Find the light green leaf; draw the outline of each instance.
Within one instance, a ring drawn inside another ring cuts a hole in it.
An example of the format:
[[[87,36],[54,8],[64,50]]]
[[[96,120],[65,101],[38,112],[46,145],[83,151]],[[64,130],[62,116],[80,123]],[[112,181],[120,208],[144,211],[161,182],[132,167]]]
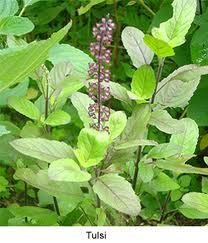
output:
[[[30,101],[23,97],[19,97],[13,96],[8,99],[8,105],[10,106],[18,112],[29,118],[34,120],[38,120],[40,117],[40,113],[37,107]]]
[[[6,134],[10,133],[11,132],[7,130],[5,126],[1,125],[0,126],[0,137]]]
[[[127,118],[124,112],[120,111],[117,111],[110,115],[109,123],[110,139],[112,139],[112,140],[119,136],[121,134],[125,127],[127,122]]]
[[[51,70],[49,75],[52,86],[55,88],[61,87],[62,82],[68,77],[72,74],[73,68],[72,64],[69,62],[61,62],[63,63],[56,64]]]
[[[34,29],[34,25],[28,18],[16,16],[10,16],[0,19],[0,34],[3,35],[11,35],[20,36],[30,32]]]
[[[139,176],[144,183],[146,183],[150,182],[153,178],[154,174],[153,167],[151,164],[144,163],[143,161],[140,161],[139,166]]]
[[[49,163],[56,160],[60,159],[69,158],[74,158],[74,155],[71,147],[65,143],[53,140],[49,140],[41,138],[23,138],[21,139],[17,139],[11,142],[12,147],[14,148],[21,153],[40,160],[45,161]]]
[[[152,180],[150,184],[152,189],[156,191],[168,191],[175,190],[181,187],[171,178],[164,173],[162,172],[160,172],[155,179]]]
[[[109,143],[109,135],[105,132],[97,131],[94,129],[89,128],[85,128],[81,130],[81,131],[78,138],[78,142],[77,147],[79,148],[74,151],[74,152],[81,165],[85,168],[96,165],[103,159],[106,153]]]
[[[188,164],[185,164],[179,161],[179,163],[176,159],[172,158],[173,159],[160,160],[156,161],[156,164],[159,168],[176,172],[180,174],[185,173],[191,173],[195,174],[208,175],[208,168],[201,168],[192,166]]]
[[[175,54],[175,53],[172,47],[167,43],[161,40],[157,39],[150,35],[146,34],[144,37],[144,41],[147,46],[159,57],[161,58],[165,57],[174,56]]]
[[[144,33],[138,29],[134,27],[127,27],[123,30],[122,35],[122,40],[123,44],[127,51],[132,61],[134,66],[137,68],[145,64],[150,64],[153,58],[154,54],[150,49],[144,42],[143,37],[144,39]]]
[[[93,121],[91,117],[90,117],[88,113],[88,109],[89,105],[94,103],[94,101],[87,95],[79,92],[75,92],[71,97],[71,101],[74,107],[77,109],[79,116],[83,123],[85,127],[89,127],[89,126]]]
[[[204,158],[204,162],[208,165],[208,157],[206,155]]]
[[[42,64],[43,64],[48,57],[48,51],[63,38],[70,28],[72,23],[70,23],[59,31],[51,36],[48,40],[36,42],[31,43],[25,46],[13,48],[8,48],[0,51],[0,91],[10,86],[23,81],[35,71]]]
[[[153,28],[152,31],[152,35],[156,38],[164,41],[170,45],[172,47],[174,47],[182,45],[185,41],[185,37],[194,19],[197,5],[197,1],[195,0],[174,0],[172,4],[173,8],[173,17],[167,21],[160,24],[159,28]]]
[[[160,144],[151,149],[148,154],[148,158],[152,158],[156,159],[167,158],[173,156],[175,156],[181,152],[181,146],[169,143],[163,143],[165,144]]]
[[[119,150],[123,149],[127,149],[140,146],[140,145],[143,146],[155,146],[159,144],[156,141],[143,139],[139,139],[137,140],[131,140],[127,142],[120,144],[116,146],[115,145],[115,149]]]
[[[22,169],[17,169],[15,174],[15,178],[19,179],[24,181],[30,185],[43,191],[48,193],[50,195],[59,197],[61,196],[65,196],[73,198],[71,199],[78,198],[82,198],[82,193],[78,183],[66,182],[60,181],[62,182],[50,180],[48,176],[48,171],[46,170],[40,170],[37,174],[32,171],[32,170],[28,168],[24,168]]]
[[[195,208],[189,207],[185,204],[183,204],[179,209],[180,212],[186,217],[192,219],[207,219],[208,217],[208,213],[206,213],[202,212]]]
[[[32,5],[37,2],[42,1],[49,1],[47,0],[23,0],[24,2],[24,6],[26,7]]]
[[[78,10],[78,14],[80,15],[84,14],[89,11],[92,7],[100,3],[105,2],[105,0],[90,0],[90,2],[85,6],[81,6]]]
[[[71,119],[70,115],[67,113],[61,110],[57,110],[57,111],[52,112],[44,122],[46,124],[50,126],[55,126],[64,125],[70,123]]]
[[[119,211],[123,213],[127,214],[131,216],[137,216],[139,213],[141,208],[139,200],[132,188],[130,183],[125,180],[124,178],[119,176],[115,174],[106,174],[106,175],[99,177],[93,187],[94,192],[96,193],[101,200],[110,206]]]
[[[125,143],[128,141],[140,139],[144,139],[144,137],[146,129],[147,124],[150,118],[151,110],[150,105],[148,104],[140,104],[142,105],[137,105],[134,109],[131,117],[128,118],[127,124],[122,134],[121,135],[120,143]]]
[[[179,107],[184,108],[188,103],[188,102],[193,95],[193,94],[197,87],[201,78],[201,75],[205,75],[208,74],[208,68],[207,66],[201,67],[197,65],[187,65],[182,67],[181,67],[175,71],[166,78],[164,79],[159,83],[155,99],[155,103],[157,103],[163,107],[163,108],[168,107],[172,107],[174,108]]]
[[[156,80],[154,72],[151,66],[145,65],[143,65],[135,71],[131,85],[132,92],[136,94],[142,100],[151,98],[155,89],[156,84]]]
[[[65,62],[70,62],[79,75],[81,75],[84,77],[86,77],[87,73],[88,73],[89,63],[93,63],[93,60],[86,54],[82,51],[68,44],[59,44],[61,45],[57,45],[50,50],[48,60],[51,61],[54,65]]]
[[[208,194],[208,178],[206,177],[202,177],[202,192]]]
[[[186,194],[182,197],[182,201],[185,202],[183,203],[189,207],[196,209],[200,211],[208,214],[208,195],[204,193],[195,192],[191,192]]]
[[[172,118],[170,114],[165,110],[156,110],[151,113],[151,118],[150,116],[149,124],[154,126],[158,128],[159,130],[164,132],[170,134],[180,133],[184,131],[185,128],[183,122],[182,122],[179,120]]]
[[[189,118],[185,118],[180,121],[184,123],[184,132],[179,134],[174,134],[171,136],[170,143],[177,145],[181,147],[181,151],[179,152],[181,155],[186,154],[192,154],[195,152],[196,146],[198,141],[199,131],[198,127],[194,120],[193,120]]]
[[[6,17],[10,16],[14,16],[17,12],[19,8],[18,5],[17,1],[15,0],[1,0],[0,3],[0,19]]]
[[[50,164],[48,172],[48,175],[51,180],[59,181],[78,182],[82,182],[89,181],[91,177],[92,176],[88,173],[84,171],[81,171],[79,166],[78,165],[74,160],[70,159],[59,159],[61,160],[54,161]]]

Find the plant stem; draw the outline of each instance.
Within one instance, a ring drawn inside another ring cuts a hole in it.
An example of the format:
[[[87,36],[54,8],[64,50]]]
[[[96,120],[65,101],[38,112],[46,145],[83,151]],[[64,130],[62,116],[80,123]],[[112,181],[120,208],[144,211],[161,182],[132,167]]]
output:
[[[199,0],[199,5],[200,13],[202,16],[203,12],[202,0]]]
[[[138,175],[139,167],[139,163],[141,159],[142,153],[142,146],[138,146],[137,154],[137,158],[135,164],[134,177],[133,175],[132,187],[135,191],[136,188],[137,179]]]
[[[49,81],[47,75],[46,76],[46,83],[45,98],[45,118],[46,120],[49,114]],[[54,208],[58,216],[59,215],[60,217],[60,212],[57,200],[57,198],[53,196],[54,206]],[[50,132],[50,127],[46,125],[46,130],[49,134]]]
[[[147,5],[145,4],[144,0],[139,0],[140,4],[150,13],[151,13],[151,15],[155,16],[156,15],[154,11]]]
[[[136,188],[136,185],[138,176],[139,168],[139,163],[141,159],[142,155],[142,146],[138,146],[137,153],[137,158],[136,158],[134,174],[132,182],[132,187],[135,191]],[[156,94],[158,85],[161,78],[162,72],[164,65],[165,58],[159,58],[158,61],[159,59],[159,64],[157,74],[156,80],[156,84],[154,92],[152,98],[150,102],[150,104],[153,104],[155,99]]]
[[[167,195],[164,203],[162,209],[161,216],[159,221],[161,224],[164,219],[165,215],[165,213],[167,206],[168,203],[170,198],[171,192],[169,191]]]
[[[26,207],[28,203],[27,190],[28,189],[27,184],[28,183],[24,182],[24,204]],[[25,222],[27,223],[28,222],[28,218],[26,216],[25,218]]]
[[[162,73],[163,68],[164,66],[165,58],[159,58],[158,60],[159,64],[157,74],[156,80],[156,84],[154,92],[151,100],[151,104],[153,104],[155,100],[155,98],[157,91],[158,85],[160,81]]]

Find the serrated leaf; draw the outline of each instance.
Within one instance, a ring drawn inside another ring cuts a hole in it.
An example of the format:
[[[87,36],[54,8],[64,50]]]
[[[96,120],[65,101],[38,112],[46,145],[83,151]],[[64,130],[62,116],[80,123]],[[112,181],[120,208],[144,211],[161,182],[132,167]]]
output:
[[[1,91],[10,86],[23,81],[31,75],[48,57],[48,51],[63,38],[70,28],[72,23],[70,23],[56,33],[53,34],[48,40],[36,42],[33,42],[25,46],[13,48],[8,48],[0,51],[0,91]]]
[[[204,193],[195,192],[191,192],[186,194],[182,197],[182,201],[185,202],[183,203],[189,207],[193,208],[205,213],[208,213],[208,195]]]
[[[21,97],[13,96],[8,99],[8,105],[14,109],[18,112],[29,118],[34,120],[38,120],[40,117],[40,113],[37,107],[30,101],[23,97]]]
[[[172,118],[170,114],[165,110],[156,110],[151,113],[151,118],[150,116],[149,124],[154,126],[158,128],[159,130],[164,132],[168,134],[171,134],[180,133],[184,131],[184,123],[179,120]]]
[[[145,64],[150,64],[153,58],[154,54],[150,49],[144,42],[143,37],[144,39],[144,33],[138,29],[134,27],[127,27],[123,30],[122,35],[122,40],[123,44],[127,51],[132,61],[134,66],[137,68]]]
[[[115,149],[119,150],[123,149],[127,149],[140,146],[140,145],[143,146],[155,146],[159,144],[156,141],[143,139],[139,139],[137,140],[131,140],[127,142],[123,143],[120,144],[115,146]]]
[[[133,76],[131,87],[132,92],[135,94],[142,100],[151,98],[155,89],[156,84],[156,80],[154,72],[151,66],[145,65],[143,65],[136,70]]]
[[[163,107],[179,107],[184,108],[188,103],[188,102],[192,96],[198,85],[202,75],[204,75],[208,74],[208,68],[207,66],[201,67],[197,65],[187,65],[178,69],[171,74],[166,78],[161,81],[158,86],[155,98],[155,102],[159,104]]]
[[[94,103],[94,101],[87,95],[79,92],[75,92],[71,97],[71,101],[74,107],[77,109],[79,116],[83,123],[85,127],[89,127],[90,125],[93,121],[91,117],[90,117],[88,113],[88,109],[89,105]]]
[[[23,154],[40,160],[45,161],[49,163],[56,160],[60,159],[69,158],[74,158],[73,152],[71,147],[65,143],[53,140],[49,140],[41,138],[24,138],[20,139],[17,139],[11,142],[12,147],[16,149],[18,151]]]
[[[153,37],[153,36],[146,34],[144,37],[144,41],[147,46],[159,57],[161,58],[165,57],[174,56],[175,54],[175,53],[172,47],[167,43],[166,42]]]
[[[108,147],[109,143],[109,136],[106,132],[96,131],[95,129],[89,128],[85,128],[81,130],[81,131],[78,138],[77,148],[74,152],[81,165],[85,168],[87,168],[98,164],[104,157]]]
[[[3,35],[11,35],[20,36],[30,32],[34,29],[34,25],[29,19],[25,17],[13,16],[10,16],[0,19],[0,34]]]
[[[172,4],[173,8],[173,17],[167,21],[160,24],[159,28],[153,28],[152,31],[152,35],[156,38],[164,41],[170,45],[172,47],[174,47],[182,45],[185,41],[185,37],[194,19],[197,5],[197,1],[195,0],[174,0]]]
[[[150,158],[158,159],[172,157],[170,156],[175,156],[181,152],[181,146],[169,143],[163,143],[165,144],[160,144],[151,149],[148,154],[147,157]]]
[[[159,168],[176,172],[180,174],[185,173],[199,174],[204,175],[208,175],[208,168],[202,168],[191,166],[191,165],[180,162],[173,158],[174,159],[158,160],[157,159],[156,164]]]
[[[14,16],[17,12],[19,8],[18,5],[17,1],[15,0],[1,0],[0,3],[0,19],[6,17],[10,16]]]
[[[119,136],[121,134],[125,127],[127,122],[127,118],[124,112],[118,111],[110,115],[109,123],[110,139],[112,139],[112,140]]]
[[[66,182],[62,182],[50,180],[48,176],[48,171],[46,170],[41,170],[37,173],[34,173],[31,169],[27,168],[22,168],[24,169],[17,169],[15,173],[15,178],[20,179],[24,181],[30,185],[43,191],[48,193],[50,195],[59,197],[61,196],[65,196],[75,198],[79,198],[83,196],[80,188],[78,184],[79,183]]]
[[[78,182],[82,182],[89,181],[91,177],[92,176],[88,173],[84,171],[81,171],[79,166],[78,165],[74,160],[70,159],[61,159],[52,162],[49,167],[48,174],[49,178],[52,180],[59,181]]]
[[[139,213],[141,208],[139,200],[132,188],[129,182],[127,182],[124,178],[119,176],[115,174],[108,174],[98,178],[98,179],[94,185],[93,188],[94,191],[103,202],[104,202],[115,209],[123,213],[133,216],[137,216]]]
[[[184,123],[184,132],[179,134],[174,134],[171,136],[170,143],[177,145],[181,147],[179,154],[183,155],[184,154],[192,154],[195,152],[196,146],[198,141],[199,131],[198,127],[194,120],[193,120],[189,118],[185,118],[180,121]]]
[[[67,113],[61,110],[57,110],[57,111],[52,112],[47,118],[44,122],[46,124],[50,126],[55,126],[64,125],[70,123],[71,119],[71,116]]]

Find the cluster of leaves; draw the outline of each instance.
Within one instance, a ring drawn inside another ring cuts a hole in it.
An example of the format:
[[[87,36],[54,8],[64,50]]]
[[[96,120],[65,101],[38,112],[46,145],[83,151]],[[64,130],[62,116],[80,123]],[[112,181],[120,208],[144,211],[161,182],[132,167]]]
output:
[[[207,155],[208,139],[206,128],[208,121],[205,98],[207,89],[206,82],[208,72],[206,16],[206,3],[194,0],[155,1],[83,0],[76,1],[60,0],[0,0],[0,112],[0,225],[132,225],[187,224],[187,222],[205,224],[208,217],[208,159]],[[87,94],[88,64],[93,62],[87,48],[92,37],[90,31],[97,18],[104,16],[109,12],[116,20],[114,53],[111,67],[113,75],[109,84],[112,98],[106,105],[111,108],[111,114],[108,122],[109,132],[97,131],[90,127],[92,120],[88,113],[88,106],[94,102]],[[64,44],[58,44],[64,39]]]

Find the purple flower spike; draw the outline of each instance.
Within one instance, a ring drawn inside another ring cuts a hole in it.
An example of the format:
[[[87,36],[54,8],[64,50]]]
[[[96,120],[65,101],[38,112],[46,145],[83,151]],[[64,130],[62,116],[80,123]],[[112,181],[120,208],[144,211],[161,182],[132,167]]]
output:
[[[96,63],[90,63],[88,72],[90,77],[94,80],[89,83],[88,93],[90,98],[97,102],[94,104],[90,104],[89,109],[88,107],[89,116],[97,120],[97,121],[89,125],[99,131],[103,130],[108,132],[109,128],[104,124],[109,120],[110,114],[110,109],[102,105],[102,103],[110,99],[110,88],[107,84],[109,83],[110,79],[110,71],[109,67],[111,58],[111,50],[106,47],[112,43],[113,37],[113,29],[115,29],[115,25],[112,19],[108,16],[102,18],[101,22],[96,24],[93,28],[93,35],[97,41],[90,44],[90,48],[91,54],[96,58]]]

